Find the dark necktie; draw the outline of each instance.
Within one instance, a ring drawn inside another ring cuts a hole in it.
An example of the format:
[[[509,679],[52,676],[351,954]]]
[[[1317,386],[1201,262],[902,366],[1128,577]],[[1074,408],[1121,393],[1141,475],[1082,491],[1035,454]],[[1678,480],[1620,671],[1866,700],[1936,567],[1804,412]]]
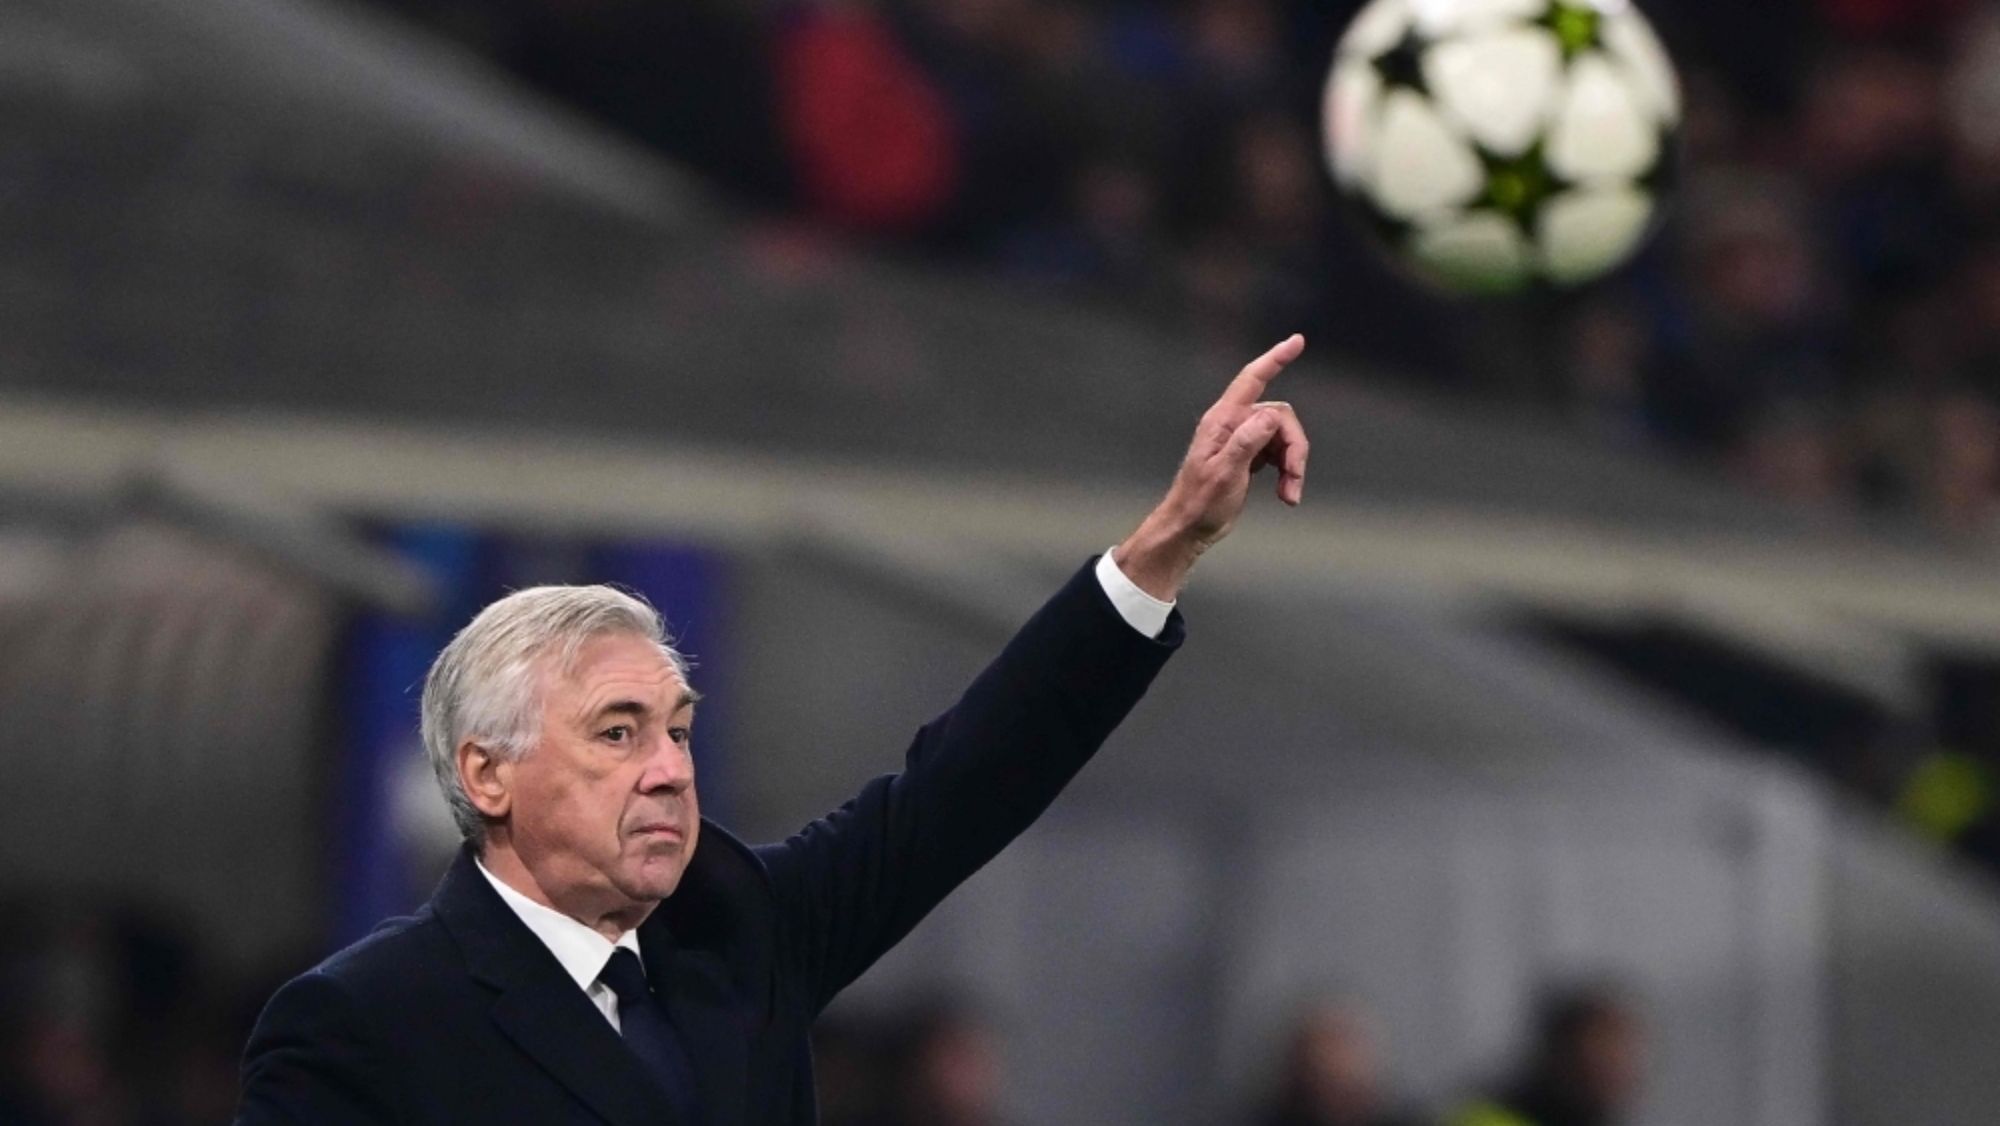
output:
[[[622,947],[616,949],[597,979],[617,996],[622,1036],[648,1072],[670,1097],[684,1122],[692,1126],[699,1121],[695,1074],[665,1009],[649,989],[643,967],[634,952]]]

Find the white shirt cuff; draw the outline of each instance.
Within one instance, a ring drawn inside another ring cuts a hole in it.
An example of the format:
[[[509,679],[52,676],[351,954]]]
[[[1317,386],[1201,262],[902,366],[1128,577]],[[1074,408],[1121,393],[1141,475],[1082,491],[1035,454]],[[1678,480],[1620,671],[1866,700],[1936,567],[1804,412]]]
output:
[[[1155,598],[1134,584],[1115,563],[1112,550],[1107,549],[1097,563],[1095,573],[1102,589],[1123,618],[1133,629],[1150,638],[1158,638],[1165,628],[1176,603]]]

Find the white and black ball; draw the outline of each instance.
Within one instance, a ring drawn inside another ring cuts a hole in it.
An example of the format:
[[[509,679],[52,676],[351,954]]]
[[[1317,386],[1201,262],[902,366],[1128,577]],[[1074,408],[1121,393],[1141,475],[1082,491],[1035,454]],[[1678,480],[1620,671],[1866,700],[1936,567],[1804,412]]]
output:
[[[1325,153],[1333,179],[1395,256],[1435,283],[1460,292],[1507,293],[1540,285],[1571,286],[1599,277],[1632,256],[1655,224],[1672,175],[1681,101],[1672,62],[1652,28],[1629,0],[1371,0],[1341,38],[1324,94]]]

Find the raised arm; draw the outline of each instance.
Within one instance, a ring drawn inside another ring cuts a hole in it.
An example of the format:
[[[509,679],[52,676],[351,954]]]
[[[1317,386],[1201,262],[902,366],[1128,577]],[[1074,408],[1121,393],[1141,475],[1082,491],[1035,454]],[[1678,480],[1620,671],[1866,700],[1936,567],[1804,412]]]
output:
[[[1035,615],[949,710],[921,730],[907,752],[903,772],[874,779],[856,798],[781,844],[758,851],[773,879],[788,958],[799,986],[815,1012],[898,941],[950,891],[1032,824],[1134,706],[1183,636],[1178,612],[1158,638],[1143,636],[1123,619],[1087,566]],[[1279,498],[1292,506],[1301,502],[1308,449],[1303,429],[1289,405],[1261,398],[1270,381],[1304,349],[1296,335],[1245,367],[1203,417],[1168,493],[1112,557],[1138,587],[1162,601],[1174,601],[1196,559],[1230,532],[1245,505],[1251,476],[1266,463],[1280,467]]]

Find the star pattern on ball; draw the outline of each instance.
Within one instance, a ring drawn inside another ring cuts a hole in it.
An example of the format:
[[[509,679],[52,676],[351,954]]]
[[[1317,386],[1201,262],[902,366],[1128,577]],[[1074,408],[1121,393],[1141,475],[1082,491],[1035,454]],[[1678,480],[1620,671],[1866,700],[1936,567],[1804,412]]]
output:
[[[1602,13],[1591,5],[1570,0],[1557,0],[1534,22],[1550,32],[1561,49],[1565,62],[1571,61],[1583,53],[1600,48],[1603,44],[1602,33]]]
[[[1397,44],[1370,60],[1380,79],[1384,92],[1402,88],[1428,95],[1429,89],[1424,73],[1423,59],[1429,43],[1413,28],[1408,30]]]
[[[1660,155],[1652,167],[1638,181],[1641,187],[1654,194],[1663,194],[1672,188],[1679,179],[1681,155],[1676,139],[1671,129],[1662,132],[1660,143]]]
[[[1512,220],[1524,234],[1532,238],[1543,208],[1551,198],[1572,186],[1550,170],[1544,157],[1542,144],[1538,142],[1525,152],[1512,157],[1496,154],[1482,146],[1476,151],[1486,173],[1486,189],[1484,195],[1473,205],[1475,209],[1496,212]]]

